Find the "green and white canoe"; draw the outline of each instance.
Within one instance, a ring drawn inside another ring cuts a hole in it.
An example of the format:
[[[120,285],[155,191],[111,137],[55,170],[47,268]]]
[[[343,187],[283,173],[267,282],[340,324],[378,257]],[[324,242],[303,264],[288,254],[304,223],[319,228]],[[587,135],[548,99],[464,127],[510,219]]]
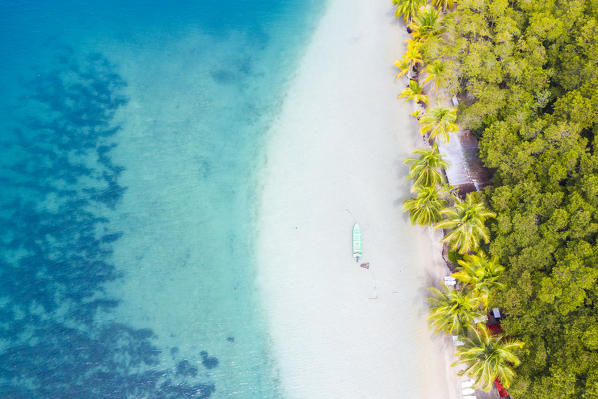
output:
[[[353,227],[352,236],[352,255],[355,259],[357,263],[362,255],[361,236],[361,232],[359,224],[355,223]]]

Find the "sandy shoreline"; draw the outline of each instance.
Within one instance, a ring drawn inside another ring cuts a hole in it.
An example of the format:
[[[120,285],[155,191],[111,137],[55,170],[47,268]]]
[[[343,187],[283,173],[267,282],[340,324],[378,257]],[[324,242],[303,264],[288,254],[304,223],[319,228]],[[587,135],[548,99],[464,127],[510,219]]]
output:
[[[458,397],[455,374],[448,366],[452,345],[445,339],[433,335],[426,325],[426,287],[440,280],[444,273],[437,236],[428,230],[411,226],[400,205],[408,195],[409,185],[404,178],[407,169],[400,163],[417,144],[416,123],[407,116],[411,108],[395,98],[404,83],[393,81],[392,61],[401,54],[406,32],[394,18],[389,1],[330,0],[330,4],[315,33],[290,88],[281,112],[271,131],[262,178],[261,202],[258,219],[258,279],[285,398],[357,398],[380,399],[399,397],[430,399]],[[363,231],[364,260],[372,265],[369,270],[362,269],[351,259],[351,226],[358,221]]]

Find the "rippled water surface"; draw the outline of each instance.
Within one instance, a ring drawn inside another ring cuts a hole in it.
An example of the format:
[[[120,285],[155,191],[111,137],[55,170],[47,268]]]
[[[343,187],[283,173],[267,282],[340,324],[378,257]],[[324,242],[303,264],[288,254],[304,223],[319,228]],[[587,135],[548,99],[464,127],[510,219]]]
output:
[[[0,247],[0,398],[279,398],[275,361],[270,356],[267,331],[255,293],[252,239],[258,161],[269,124],[278,112],[288,82],[322,10],[322,2],[313,0],[163,1],[0,1],[0,83],[4,89],[0,101]]]

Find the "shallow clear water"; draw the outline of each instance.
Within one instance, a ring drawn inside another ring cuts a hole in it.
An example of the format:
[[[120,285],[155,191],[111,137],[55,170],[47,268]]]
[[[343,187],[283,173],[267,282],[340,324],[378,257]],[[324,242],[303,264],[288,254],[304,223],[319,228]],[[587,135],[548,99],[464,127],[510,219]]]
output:
[[[0,2],[0,83],[4,89],[0,104],[0,183],[0,398],[278,398],[276,361],[270,357],[268,334],[254,287],[253,227],[257,170],[266,131],[279,109],[286,87],[323,6],[316,0],[164,1],[33,1]]]

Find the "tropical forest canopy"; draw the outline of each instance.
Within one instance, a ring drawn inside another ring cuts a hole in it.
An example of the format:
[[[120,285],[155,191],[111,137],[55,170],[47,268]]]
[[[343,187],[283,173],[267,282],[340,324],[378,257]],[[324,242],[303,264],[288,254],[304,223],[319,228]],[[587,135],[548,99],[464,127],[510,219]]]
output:
[[[444,15],[442,39],[425,41],[420,49],[425,65],[440,61],[445,65],[440,70],[443,89],[461,98],[457,121],[462,129],[471,129],[480,139],[480,155],[485,165],[495,170],[492,186],[485,190],[486,201],[497,217],[488,222],[492,239],[486,250],[506,268],[499,278],[503,284],[495,285],[490,294],[490,306],[500,307],[508,316],[502,324],[506,335],[525,342],[516,378],[509,390],[514,398],[598,398],[598,36],[598,2],[578,0],[464,0],[459,2],[455,10]]]

